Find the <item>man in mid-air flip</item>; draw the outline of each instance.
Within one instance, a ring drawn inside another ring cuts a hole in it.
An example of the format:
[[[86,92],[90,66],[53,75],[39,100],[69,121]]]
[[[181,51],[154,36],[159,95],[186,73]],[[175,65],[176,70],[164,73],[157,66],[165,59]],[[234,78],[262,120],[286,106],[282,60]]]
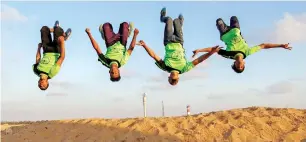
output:
[[[66,32],[61,28],[58,21],[56,21],[54,27],[52,28],[46,27],[48,26],[43,26],[40,31],[41,33],[41,43],[38,44],[38,47],[36,57],[36,62],[32,67],[35,74],[40,77],[39,81],[38,82],[38,87],[42,90],[46,90],[49,86],[48,78],[49,79],[50,79],[54,77],[59,71],[65,58],[65,42],[71,34],[71,30],[69,27]],[[41,49],[43,49],[43,57],[41,60]],[[51,33],[53,33],[53,42],[52,40]]]
[[[114,82],[119,81],[121,80],[120,72],[119,68],[126,64],[130,56],[131,55],[136,43],[136,38],[139,32],[137,28],[136,30],[135,28],[133,38],[127,51],[126,49],[127,41],[133,30],[133,25],[132,23],[128,24],[127,22],[124,22],[120,24],[119,32],[116,35],[113,31],[113,26],[109,23],[105,23],[102,25],[100,25],[99,30],[103,39],[105,40],[105,45],[106,43],[107,50],[105,54],[103,54],[98,44],[93,37],[91,33],[89,28],[86,28],[86,32],[92,44],[92,45],[99,57],[99,61],[105,66],[110,69],[109,72],[110,76],[110,80]]]
[[[241,73],[243,72],[245,68],[245,64],[244,59],[248,56],[255,53],[262,49],[279,48],[283,48],[289,50],[293,48],[289,46],[289,42],[288,44],[281,44],[263,43],[259,45],[250,48],[244,39],[241,35],[240,27],[238,19],[235,15],[230,18],[230,26],[227,26],[221,18],[217,19],[216,22],[217,30],[218,28],[220,35],[221,39],[225,44],[227,47],[226,46],[226,50],[218,49],[218,54],[226,58],[229,58],[235,60],[233,64],[232,65],[232,69],[237,73]],[[203,49],[199,49],[192,52],[194,53],[193,58],[197,53],[202,52],[210,52],[212,48],[205,48]]]
[[[161,9],[160,21],[164,23],[165,23],[164,40],[165,52],[165,56],[163,60],[157,55],[147,46],[145,42],[141,40],[137,45],[143,46],[147,52],[156,62],[155,64],[161,69],[171,74],[168,78],[168,82],[172,85],[176,85],[178,83],[179,79],[179,74],[181,74],[187,72],[193,68],[197,65],[205,60],[215,53],[218,48],[219,47],[212,47],[212,51],[208,53],[199,57],[191,62],[187,61],[186,57],[185,56],[185,51],[183,47],[183,34],[182,27],[184,19],[182,15],[181,15],[173,21],[170,17],[166,17],[166,8]]]

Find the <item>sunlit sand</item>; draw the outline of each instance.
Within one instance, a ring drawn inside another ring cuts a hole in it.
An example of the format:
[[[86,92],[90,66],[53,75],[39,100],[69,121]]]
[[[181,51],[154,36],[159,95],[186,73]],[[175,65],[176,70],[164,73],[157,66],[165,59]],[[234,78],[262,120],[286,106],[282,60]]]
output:
[[[189,116],[149,118],[107,119],[86,119],[64,120],[60,120],[36,122],[28,122],[24,124],[13,123],[1,124],[2,142],[142,142],[146,141],[150,142],[183,141],[193,142],[234,141],[257,142],[270,141],[277,142],[284,141],[288,142],[295,141],[300,141],[306,138],[306,109],[276,108],[250,107],[251,108],[238,109],[223,111],[206,113]]]

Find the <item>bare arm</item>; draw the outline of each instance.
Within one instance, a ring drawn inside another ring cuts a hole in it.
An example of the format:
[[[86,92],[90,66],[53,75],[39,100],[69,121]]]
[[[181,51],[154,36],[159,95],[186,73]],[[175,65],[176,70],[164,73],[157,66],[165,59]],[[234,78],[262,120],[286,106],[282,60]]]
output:
[[[213,54],[215,54],[213,52],[209,52],[207,53],[203,55],[202,55],[196,59],[192,61],[193,65],[195,66],[207,59]]]
[[[192,58],[195,57],[196,54],[200,52],[212,52],[213,48],[216,48],[220,46],[218,45],[216,46],[210,47],[199,49],[194,50],[193,53],[194,53],[192,57]],[[219,47],[222,48],[224,47]]]
[[[147,52],[149,55],[150,56],[156,61],[159,62],[157,61],[161,61],[161,58],[157,55],[156,55],[154,51],[145,44],[147,43],[143,43],[145,42],[141,40],[141,42],[140,40],[138,45],[144,46],[143,47]]]
[[[40,43],[39,42],[37,51],[36,56],[36,63],[37,65],[40,61],[41,57],[41,50],[42,44]]]
[[[218,47],[214,47],[216,48],[211,48],[213,49],[209,52],[203,55],[202,55],[196,59],[192,61],[193,65],[195,66],[207,59],[212,55],[220,50],[220,48]]]
[[[259,45],[261,48],[262,49],[278,48],[282,48],[290,50],[293,48],[291,47],[289,47],[289,43],[287,44],[276,44],[268,43],[264,43]]]
[[[139,32],[140,31],[136,28],[134,31],[134,33],[129,49],[127,51],[129,55],[131,55],[136,44],[136,39]]]
[[[102,54],[102,52],[98,44],[93,37],[91,33],[89,28],[85,28],[87,29],[85,30],[91,42],[93,47],[96,51],[98,55]]]
[[[218,44],[217,46],[209,47],[198,49],[197,49],[193,51],[204,52],[211,52],[213,48],[219,47]]]
[[[62,35],[60,38],[59,36],[58,44],[59,42],[60,56],[56,64],[60,66],[61,66],[65,58],[65,43],[64,38]]]
[[[167,66],[166,66],[164,61],[157,55],[155,53],[151,48],[149,48],[143,40],[140,40],[138,44],[137,42],[137,45],[143,46],[143,47],[149,55],[150,56],[155,60],[155,65],[157,65],[161,70],[166,71],[167,71]]]

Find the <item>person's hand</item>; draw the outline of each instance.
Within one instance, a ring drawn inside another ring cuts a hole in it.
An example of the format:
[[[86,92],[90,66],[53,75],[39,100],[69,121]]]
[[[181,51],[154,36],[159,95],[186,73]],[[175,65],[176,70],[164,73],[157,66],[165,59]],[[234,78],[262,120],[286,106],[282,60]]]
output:
[[[289,43],[286,44],[284,44],[281,46],[285,49],[291,50],[293,48],[289,46]]]
[[[222,48],[224,47],[221,47],[218,45],[211,47],[214,48],[220,48],[218,47]]]
[[[86,28],[85,31],[87,34],[90,33],[90,29],[88,28]]]
[[[134,35],[138,35],[139,33],[139,31],[136,27],[134,30]]]
[[[197,50],[192,51],[193,53],[192,58],[193,58],[200,52]]]
[[[220,47],[219,45],[215,46],[214,46],[211,51],[213,53],[219,52],[220,49],[224,47]]]
[[[135,44],[141,46],[146,46],[146,43],[142,40],[141,40],[137,43]]]

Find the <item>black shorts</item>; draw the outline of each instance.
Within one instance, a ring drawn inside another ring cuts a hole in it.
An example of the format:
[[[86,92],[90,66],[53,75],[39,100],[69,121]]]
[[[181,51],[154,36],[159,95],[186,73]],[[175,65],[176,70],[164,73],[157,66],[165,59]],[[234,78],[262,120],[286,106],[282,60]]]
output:
[[[58,44],[58,39],[59,37],[64,35],[64,30],[60,27],[56,27],[54,28],[53,37],[53,41],[51,36],[51,32],[49,28],[50,27],[44,26],[43,26],[40,31],[41,33],[41,40],[43,48],[43,52],[46,53],[59,53]]]

